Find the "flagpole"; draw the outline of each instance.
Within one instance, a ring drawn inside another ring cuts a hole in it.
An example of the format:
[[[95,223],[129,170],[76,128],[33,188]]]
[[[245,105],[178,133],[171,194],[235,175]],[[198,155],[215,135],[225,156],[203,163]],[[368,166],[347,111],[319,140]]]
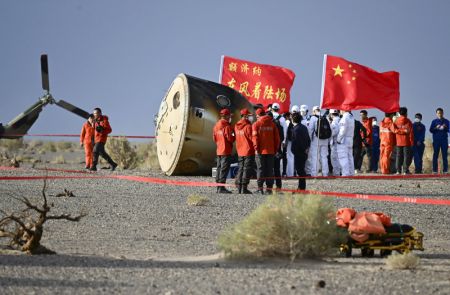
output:
[[[324,92],[325,78],[326,70],[327,54],[324,54],[323,64],[322,81],[321,92],[320,103],[320,107],[322,110],[323,98]]]
[[[222,55],[221,58],[220,68],[219,79],[218,83],[221,84],[222,80],[221,82],[222,78],[223,68],[224,55]]]
[[[320,151],[320,147],[319,143],[320,139],[319,137],[320,127],[320,120],[322,115],[321,112],[323,100],[325,79],[326,69],[327,54],[324,54],[323,64],[322,81],[321,91],[319,115],[317,126],[317,145],[316,164],[316,170],[318,174],[318,167]],[[323,174],[323,168],[322,170],[322,176]],[[314,136],[314,132],[313,130],[313,134]],[[323,167],[324,163],[322,163]],[[328,163],[325,164],[328,165]]]
[[[317,126],[316,124],[317,130],[317,145],[316,162],[316,170],[317,174],[316,175],[318,174],[318,168],[320,149],[319,141],[320,141],[319,135],[320,129],[321,110],[322,109],[319,109],[319,116]],[[323,168],[322,170],[322,176],[323,174]],[[314,130],[313,133],[314,135]],[[323,163],[322,164],[323,166]]]

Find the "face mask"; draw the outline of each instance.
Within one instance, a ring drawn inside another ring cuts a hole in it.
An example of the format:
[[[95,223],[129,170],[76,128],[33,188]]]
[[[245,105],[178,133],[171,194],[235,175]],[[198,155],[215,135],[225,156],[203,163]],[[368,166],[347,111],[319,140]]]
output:
[[[300,113],[302,117],[306,116],[307,112],[305,111],[300,111]]]
[[[248,116],[248,120],[251,122],[255,121],[254,120],[254,116]]]
[[[376,126],[377,125],[377,121],[372,121],[372,126]]]
[[[417,118],[415,118],[414,121],[418,123],[421,122],[421,119]]]

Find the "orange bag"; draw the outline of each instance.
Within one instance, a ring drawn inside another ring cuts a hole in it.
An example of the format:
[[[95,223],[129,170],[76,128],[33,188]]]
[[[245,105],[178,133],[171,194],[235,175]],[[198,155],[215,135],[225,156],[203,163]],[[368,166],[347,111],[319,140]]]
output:
[[[375,212],[374,214],[378,215],[380,219],[380,220],[385,227],[388,227],[392,225],[391,218],[383,213],[381,212]]]
[[[378,214],[369,212],[361,212],[356,214],[354,218],[350,221],[348,229],[353,238],[358,241],[362,242],[368,239],[368,234],[385,234],[386,232],[380,217]],[[354,238],[352,234],[356,234]],[[361,236],[358,234],[363,234]]]

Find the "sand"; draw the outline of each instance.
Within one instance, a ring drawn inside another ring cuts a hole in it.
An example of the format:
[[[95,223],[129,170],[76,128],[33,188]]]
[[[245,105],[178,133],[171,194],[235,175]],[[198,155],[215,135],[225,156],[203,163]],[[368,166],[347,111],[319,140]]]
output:
[[[391,216],[394,222],[410,224],[425,234],[424,252],[414,252],[422,259],[416,270],[389,270],[385,263],[385,257],[363,258],[357,250],[351,259],[337,256],[319,260],[298,260],[293,263],[282,259],[266,259],[259,261],[227,261],[217,248],[217,237],[227,227],[241,220],[265,199],[260,195],[216,194],[214,188],[204,187],[172,186],[106,178],[102,179],[67,179],[49,180],[47,194],[55,204],[55,213],[77,213],[84,210],[89,214],[79,222],[49,221],[46,225],[42,244],[58,253],[57,255],[16,255],[2,250],[0,257],[0,283],[2,294],[89,294],[93,293],[166,294],[417,294],[450,294],[450,207],[335,198],[336,208],[352,207],[358,210],[381,211]],[[312,180],[307,183],[309,189],[328,191],[397,195],[443,199],[450,199],[450,178],[421,180]],[[43,180],[10,181],[0,180],[0,208],[7,211],[23,208],[13,197],[26,196],[39,201]],[[146,176],[188,181],[213,181],[212,177],[166,177],[157,171],[149,172],[118,170],[112,174]],[[23,167],[16,170],[0,170],[0,176],[34,176],[46,174],[41,170]],[[192,193],[206,197],[211,201],[205,206],[188,206],[185,201]],[[68,164],[64,165],[46,164],[50,168],[80,169],[81,165]],[[73,191],[75,198],[54,198],[65,189]],[[296,180],[284,181],[284,188],[296,188]],[[101,170],[95,175],[111,175],[109,170]],[[61,172],[49,172],[49,175],[74,175]],[[256,189],[253,181],[250,189]]]

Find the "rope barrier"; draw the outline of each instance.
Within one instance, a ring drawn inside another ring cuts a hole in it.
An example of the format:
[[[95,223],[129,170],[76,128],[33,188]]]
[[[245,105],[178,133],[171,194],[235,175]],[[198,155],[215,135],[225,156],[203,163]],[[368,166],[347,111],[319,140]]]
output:
[[[87,173],[84,171],[56,169],[39,169],[42,170],[71,173],[83,173],[86,175],[58,176],[1,176],[0,180],[10,181],[15,180],[29,180],[58,179],[113,179],[124,180],[147,183],[151,183],[163,185],[186,186],[202,187],[235,186],[232,184],[220,184],[211,182],[199,181],[184,181],[174,180],[152,177],[125,175],[100,175],[92,173]],[[440,199],[436,199],[417,197],[383,195],[360,194],[337,192],[333,192],[309,190],[281,189],[272,189],[275,191],[305,194],[312,194],[335,197],[348,198],[366,200],[403,203],[450,206],[450,200]]]

